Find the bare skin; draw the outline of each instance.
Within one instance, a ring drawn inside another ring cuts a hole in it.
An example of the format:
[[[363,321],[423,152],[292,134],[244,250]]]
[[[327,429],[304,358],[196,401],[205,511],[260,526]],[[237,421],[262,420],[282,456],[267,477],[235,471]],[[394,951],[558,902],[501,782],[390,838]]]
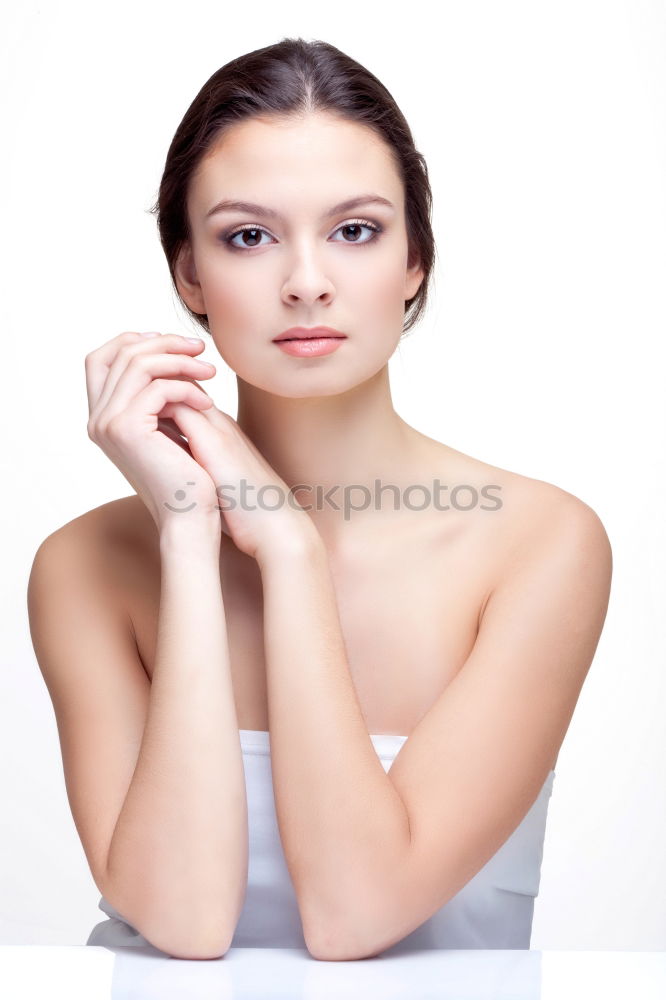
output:
[[[351,674],[369,734],[409,735],[464,664],[474,644],[487,598],[505,570],[514,546],[529,526],[530,514],[569,495],[557,487],[488,465],[411,430],[415,458],[421,461],[421,476],[413,481],[428,485],[437,475],[444,484],[468,483],[480,491],[484,485],[496,485],[491,495],[501,497],[503,507],[494,510],[496,504],[480,497],[474,510],[377,512],[370,519],[361,512],[357,528],[353,516],[345,527],[346,551],[327,546]],[[101,552],[100,566],[114,574],[117,584],[114,591],[125,609],[147,677],[152,678],[160,593],[159,534],[140,497],[129,496],[90,511],[84,519],[95,519]],[[239,729],[269,730],[264,657],[261,577],[256,562],[242,553],[223,534],[220,561],[221,578],[230,645],[233,687]],[[470,504],[470,492],[459,493],[459,506]],[[442,504],[449,503],[450,491],[442,495]],[[452,471],[448,477],[440,473],[443,467]]]
[[[229,878],[237,899],[247,837],[242,812],[217,794],[233,777],[233,802],[242,802],[242,761],[231,729],[270,730],[276,806],[286,860],[296,889],[307,946],[315,957],[368,957],[418,925],[437,902],[460,887],[500,845],[499,832],[515,828],[557,756],[600,622],[609,555],[607,541],[580,502],[556,487],[481,462],[414,430],[393,409],[387,368],[402,333],[405,304],[413,299],[425,274],[408,245],[403,184],[388,149],[362,126],[320,114],[236,125],[201,161],[189,184],[190,241],[173,267],[178,290],[193,312],[207,316],[214,347],[238,378],[237,421],[192,390],[187,382],[212,376],[183,355],[202,349],[171,337],[144,343],[131,330],[86,357],[91,435],[137,492],[79,517],[67,535],[96,567],[98,591],[124,622],[125,696],[134,713],[150,710],[135,770],[115,778],[114,795],[124,806],[107,801],[103,832],[83,795],[77,807],[100,878],[162,940],[185,954],[219,954],[239,913],[227,904]],[[395,510],[390,492],[346,521],[338,509],[288,511],[275,514],[239,507],[224,515],[221,544],[215,488],[230,483],[271,490],[287,486],[302,504],[300,483],[322,488],[396,488],[403,501]],[[333,354],[293,357],[272,342],[279,332],[327,324],[343,335]],[[134,877],[137,837],[149,868],[156,842],[184,874],[163,882],[153,864],[160,905],[148,905]],[[388,778],[368,744],[366,732],[412,737]],[[474,814],[498,780],[507,782],[508,799],[489,801],[482,843],[450,818]],[[169,901],[192,890],[201,930],[162,920]],[[60,645],[48,669],[55,691],[72,691],[69,655]],[[236,860],[231,869],[215,841],[224,817]],[[139,731],[117,713],[118,745],[137,744]],[[75,728],[82,745],[92,746],[91,713],[80,710]],[[57,576],[47,555],[35,577],[35,592]],[[182,867],[180,853],[201,840],[209,845],[205,865],[191,853]],[[330,763],[329,744],[337,738],[349,755],[345,767]],[[189,788],[192,825],[172,805]],[[451,853],[443,862],[438,830],[450,827]],[[189,701],[189,715],[172,742],[165,738]],[[208,823],[197,806],[214,797],[217,814]],[[41,630],[47,646],[61,621],[54,616]],[[439,483],[443,507],[422,497]],[[104,663],[106,684],[117,677],[110,653]],[[78,594],[69,598],[69,622],[78,618]],[[87,686],[90,702],[103,702],[93,678]],[[223,891],[210,893],[208,868]],[[194,770],[203,781],[192,790],[188,777]],[[162,568],[169,570],[161,609]],[[163,816],[176,833],[164,839]],[[448,788],[457,801],[442,809]]]
[[[362,126],[317,114],[282,122],[246,121],[232,130],[205,158],[190,183],[188,207],[193,238],[175,268],[179,292],[194,312],[207,314],[214,347],[238,377],[238,425],[286,484],[373,484],[376,478],[404,489],[415,484],[475,487],[460,493],[458,507],[393,510],[390,495],[383,506],[353,513],[349,522],[330,507],[310,514],[329,557],[350,673],[368,733],[409,736],[463,666],[472,651],[487,599],[510,565],[514,548],[536,517],[568,496],[556,487],[490,466],[424,435],[404,422],[392,406],[388,367],[402,332],[405,302],[415,295],[424,276],[418,261],[410,262],[405,219],[405,192],[388,149]],[[148,679],[154,670],[160,590],[159,531],[141,498],[134,494],[83,515],[100,545],[100,572],[111,572]],[[220,566],[237,720],[240,729],[269,730],[264,652],[262,579],[258,563],[222,534]],[[284,355],[271,340],[290,326],[327,324],[347,335],[343,344],[333,355],[305,361]],[[283,219],[258,217],[248,210],[209,214],[221,197],[245,199],[281,211]],[[331,205],[365,193],[377,193],[392,206],[371,204],[326,215]],[[483,498],[482,489],[491,485],[502,506]],[[383,229],[379,239],[363,220]],[[422,498],[418,491],[410,497],[417,508]],[[212,394],[222,410],[227,408],[213,388]],[[451,505],[450,493],[444,491],[441,503]]]

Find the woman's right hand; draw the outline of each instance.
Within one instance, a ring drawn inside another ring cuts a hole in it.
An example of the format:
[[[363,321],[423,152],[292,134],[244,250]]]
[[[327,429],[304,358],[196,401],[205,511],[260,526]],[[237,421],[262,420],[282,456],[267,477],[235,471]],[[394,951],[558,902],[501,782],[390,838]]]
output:
[[[213,376],[216,370],[193,357],[200,346],[176,335],[145,336],[132,331],[119,334],[86,356],[85,365],[89,408],[88,435],[116,465],[144,502],[161,533],[165,525],[180,522],[187,518],[212,525],[220,522],[219,501],[213,480],[192,456],[174,421],[158,418],[168,402],[183,402],[199,410],[207,409],[213,403],[206,392],[192,380]]]

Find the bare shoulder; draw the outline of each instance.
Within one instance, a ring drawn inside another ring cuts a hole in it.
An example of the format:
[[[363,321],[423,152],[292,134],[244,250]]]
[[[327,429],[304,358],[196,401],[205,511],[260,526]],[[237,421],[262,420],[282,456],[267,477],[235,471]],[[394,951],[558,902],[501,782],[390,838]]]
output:
[[[511,493],[514,507],[504,550],[504,573],[499,581],[509,590],[514,581],[541,568],[554,592],[560,586],[581,587],[586,595],[580,605],[587,604],[590,620],[603,620],[608,605],[612,573],[612,548],[604,525],[596,511],[580,498],[556,485],[511,473]],[[544,593],[550,592],[544,583]]]
[[[83,513],[56,529],[45,541],[53,539],[74,545],[84,545],[96,540],[111,547],[154,542],[158,541],[157,532],[152,519],[144,504],[136,494],[108,502]]]
[[[477,510],[489,512],[492,516],[477,517],[477,522],[488,525],[488,539],[493,538],[506,549],[531,543],[542,533],[563,532],[570,535],[587,534],[593,543],[610,552],[610,544],[603,523],[595,510],[580,498],[554,484],[496,466],[443,445],[439,445],[443,464],[449,471],[449,480],[470,490],[469,496],[475,498]],[[483,504],[484,497],[494,499],[495,505]]]
[[[612,571],[612,551],[606,530],[597,512],[580,498],[552,483],[527,476],[483,461],[427,438],[429,455],[428,466],[448,484],[450,496],[454,487],[458,489],[459,509],[451,520],[453,531],[446,527],[447,512],[443,520],[445,534],[459,541],[466,564],[480,569],[484,583],[484,594],[480,600],[478,620],[480,624],[491,595],[509,585],[512,578],[523,573],[528,565],[540,564],[554,580],[560,573],[565,580],[574,577],[586,580],[600,608],[608,604]]]
[[[514,541],[523,551],[541,542],[581,548],[597,553],[601,559],[611,560],[611,548],[606,530],[597,512],[579,497],[553,484],[511,472],[507,474],[507,487],[513,509],[510,523]]]
[[[149,567],[159,556],[159,537],[152,518],[139,497],[133,495],[111,501],[85,512],[62,525],[45,538],[37,551],[36,560],[41,551],[48,551],[57,559],[72,559],[76,565],[85,566],[86,571],[105,583],[109,593],[114,593],[122,602],[128,581],[135,580],[140,566]]]

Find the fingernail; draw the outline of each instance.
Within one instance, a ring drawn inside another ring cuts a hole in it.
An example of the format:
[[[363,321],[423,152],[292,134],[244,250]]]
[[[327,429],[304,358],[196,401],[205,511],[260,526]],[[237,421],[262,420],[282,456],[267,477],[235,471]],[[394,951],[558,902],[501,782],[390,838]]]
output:
[[[198,344],[202,343],[202,342],[201,338],[195,337],[185,337],[186,340],[191,343]]]
[[[151,332],[144,332],[140,333],[141,336],[146,337],[154,337],[162,335],[158,332],[154,331],[149,331]]]

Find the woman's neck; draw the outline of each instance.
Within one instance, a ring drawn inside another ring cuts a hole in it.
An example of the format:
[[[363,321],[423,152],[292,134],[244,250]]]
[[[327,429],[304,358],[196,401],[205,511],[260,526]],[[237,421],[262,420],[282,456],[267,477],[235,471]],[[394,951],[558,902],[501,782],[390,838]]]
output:
[[[305,398],[287,398],[264,392],[238,379],[238,425],[290,489],[302,484],[311,488],[295,492],[297,501],[303,505],[312,504],[322,508],[308,511],[322,535],[333,541],[350,521],[344,515],[345,509],[356,506],[351,518],[357,526],[364,519],[380,512],[375,500],[377,479],[384,486],[391,483],[403,490],[413,480],[425,439],[404,421],[393,408],[386,367],[372,378],[343,394]],[[393,509],[392,493],[386,489],[379,503]]]

